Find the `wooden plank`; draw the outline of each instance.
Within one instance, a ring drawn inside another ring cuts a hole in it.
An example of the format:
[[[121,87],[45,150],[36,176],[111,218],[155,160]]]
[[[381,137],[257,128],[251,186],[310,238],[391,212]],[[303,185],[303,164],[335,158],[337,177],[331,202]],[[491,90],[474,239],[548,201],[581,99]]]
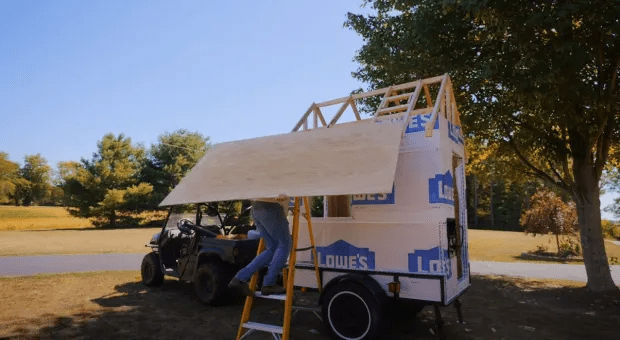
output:
[[[308,109],[295,126],[292,131],[293,132],[295,132],[299,130],[299,129],[307,119],[307,118],[309,115],[313,110],[313,108],[317,105],[314,103],[312,103]]]
[[[423,114],[427,114],[432,112],[433,108],[431,107],[426,107],[428,108],[424,108],[416,109],[410,112],[410,116],[418,115]]]
[[[345,124],[337,124],[328,129],[318,129],[300,133],[291,133],[218,144],[211,148],[190,172],[164,200],[160,206],[240,199],[248,199],[264,197],[276,197],[281,194],[293,197],[361,194],[371,192],[388,192],[392,190],[401,137],[406,121],[376,124],[372,118]]]
[[[429,88],[427,84],[422,85],[424,86],[425,96],[427,104],[427,107],[431,107],[433,106],[433,102],[431,96]]]
[[[442,82],[446,74],[443,75],[437,76],[436,77],[428,78],[422,80],[422,84],[430,84]]]
[[[438,114],[442,95],[445,90],[446,83],[448,76],[447,74],[444,74],[441,83],[438,95],[438,97],[433,108],[433,113],[430,120],[426,123],[425,130],[425,136],[427,137],[431,137],[432,135],[433,127]]]
[[[351,96],[350,100],[350,104],[352,109],[355,116],[358,121],[362,119],[360,115],[356,105],[355,101]]]
[[[410,98],[412,94],[411,92],[407,92],[409,93],[399,94],[401,95],[392,96],[387,98],[387,102],[400,101],[404,99]]]
[[[327,126],[327,124],[321,111],[320,108],[315,106],[314,111],[318,117],[320,121],[321,122],[323,127]]]
[[[420,95],[422,86],[418,85],[409,100],[409,106],[407,110],[407,113],[409,113],[414,109]]]
[[[313,129],[319,128],[318,127],[318,119],[317,115],[316,110],[313,110]]]
[[[330,122],[327,127],[332,127],[330,126],[334,125],[344,112],[349,104],[349,101],[345,101],[344,103],[337,112]]]
[[[379,115],[383,115],[383,114],[392,112],[401,111],[409,109],[410,104],[405,104],[401,105],[380,109],[376,112],[378,116]]]

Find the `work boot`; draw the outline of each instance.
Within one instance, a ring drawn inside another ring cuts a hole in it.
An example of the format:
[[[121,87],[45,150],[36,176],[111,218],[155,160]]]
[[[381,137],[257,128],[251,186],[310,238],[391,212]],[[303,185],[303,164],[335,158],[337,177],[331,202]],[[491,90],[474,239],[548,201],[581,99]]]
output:
[[[228,285],[229,288],[237,291],[245,296],[249,296],[252,295],[252,291],[250,290],[249,285],[247,282],[241,281],[236,278],[233,278]]]
[[[261,287],[261,294],[266,296],[269,295],[273,294],[277,295],[286,293],[286,289],[280,286],[276,285],[270,285],[266,286]]]

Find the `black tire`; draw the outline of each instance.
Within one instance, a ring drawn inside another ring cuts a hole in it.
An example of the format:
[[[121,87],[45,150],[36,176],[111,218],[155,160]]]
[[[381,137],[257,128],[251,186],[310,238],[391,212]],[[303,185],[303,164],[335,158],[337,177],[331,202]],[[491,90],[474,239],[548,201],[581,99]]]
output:
[[[164,279],[164,275],[161,269],[161,267],[158,254],[154,252],[151,252],[144,257],[141,266],[141,270],[142,282],[147,286],[159,286],[163,284]]]
[[[194,277],[193,283],[195,292],[201,303],[208,305],[215,306],[224,304],[230,301],[231,293],[228,284],[232,276],[225,266],[213,262],[209,262],[200,265]]]
[[[382,303],[362,285],[353,281],[343,281],[335,285],[328,290],[323,298],[322,311],[323,321],[331,338],[338,340],[344,339],[349,340],[375,339],[378,335],[381,328]]]

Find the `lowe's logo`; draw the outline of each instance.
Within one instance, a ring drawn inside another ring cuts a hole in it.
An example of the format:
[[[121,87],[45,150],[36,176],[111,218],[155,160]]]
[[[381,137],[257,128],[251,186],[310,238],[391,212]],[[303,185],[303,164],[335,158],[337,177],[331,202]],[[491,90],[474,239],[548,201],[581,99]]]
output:
[[[454,180],[449,170],[444,174],[439,174],[434,177],[429,179],[429,203],[442,203],[447,204],[454,205],[453,197],[454,189]]]
[[[330,268],[348,269],[375,270],[375,252],[369,250],[369,248],[359,248],[352,245],[343,240],[340,240],[328,246],[316,248],[319,266]]]
[[[447,249],[441,249],[440,246],[426,250],[416,250],[412,253],[408,254],[408,266],[409,272],[423,274],[430,274],[441,275],[446,274],[448,279],[450,279],[452,275],[451,263],[449,258]]]
[[[413,133],[423,131],[425,130],[425,126],[428,121],[430,121],[432,114],[423,114],[425,115],[420,115],[412,116],[406,130],[406,133]],[[435,119],[435,124],[433,128],[435,130],[439,129],[439,118]]]
[[[382,194],[367,194],[353,195],[351,202],[352,205],[362,205],[385,204],[395,204],[394,191],[394,185],[392,191],[393,192]]]
[[[458,144],[464,144],[461,127],[455,125],[448,121],[448,135],[451,140]]]

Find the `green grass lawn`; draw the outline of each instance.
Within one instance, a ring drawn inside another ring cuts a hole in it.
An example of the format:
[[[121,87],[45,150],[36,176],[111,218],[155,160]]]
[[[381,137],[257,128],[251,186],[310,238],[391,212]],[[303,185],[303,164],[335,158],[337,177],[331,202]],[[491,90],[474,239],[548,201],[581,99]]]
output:
[[[5,230],[22,230],[45,229],[61,229],[88,228],[93,227],[88,219],[77,218],[69,215],[65,208],[61,207],[38,207],[40,206],[30,207],[0,206],[0,231]]]

